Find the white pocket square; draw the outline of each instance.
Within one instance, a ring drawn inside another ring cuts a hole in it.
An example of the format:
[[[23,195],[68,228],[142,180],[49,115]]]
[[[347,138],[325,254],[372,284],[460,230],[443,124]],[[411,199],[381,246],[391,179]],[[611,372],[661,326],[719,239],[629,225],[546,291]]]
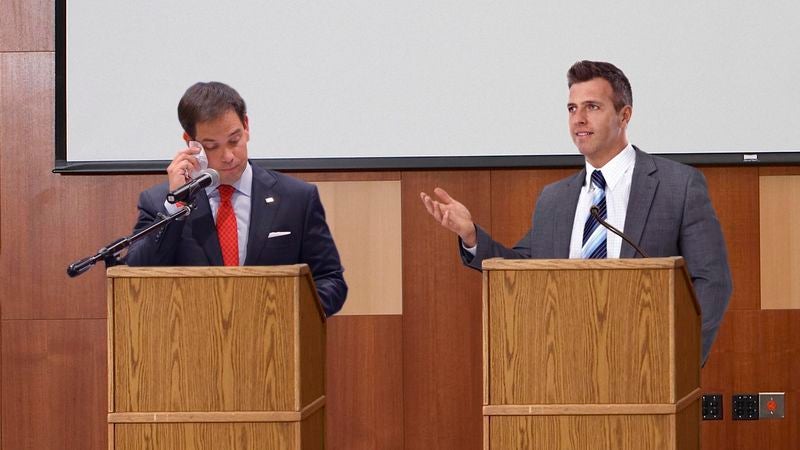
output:
[[[277,232],[270,232],[268,235],[268,239],[289,235],[292,233],[289,231],[279,231]]]

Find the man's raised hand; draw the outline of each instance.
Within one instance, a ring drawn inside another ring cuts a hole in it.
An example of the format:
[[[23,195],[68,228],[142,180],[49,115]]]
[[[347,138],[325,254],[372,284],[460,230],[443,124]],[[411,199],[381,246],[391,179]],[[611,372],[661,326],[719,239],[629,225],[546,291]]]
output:
[[[458,234],[466,247],[473,247],[477,244],[475,227],[469,210],[461,203],[454,199],[445,191],[438,187],[433,190],[437,198],[436,200],[424,192],[420,192],[420,197],[427,210],[434,218],[438,222],[444,227]]]

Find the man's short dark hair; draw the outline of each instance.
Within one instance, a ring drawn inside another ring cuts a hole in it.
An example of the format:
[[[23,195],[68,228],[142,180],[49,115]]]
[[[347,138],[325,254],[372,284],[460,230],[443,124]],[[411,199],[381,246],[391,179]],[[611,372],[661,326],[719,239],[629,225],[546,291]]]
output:
[[[568,87],[576,83],[585,82],[595,78],[602,78],[609,82],[614,92],[614,105],[616,110],[619,111],[626,105],[632,106],[632,91],[629,81],[623,72],[611,63],[582,60],[577,62],[567,71]]]
[[[230,110],[234,110],[244,124],[246,113],[246,104],[242,98],[235,89],[221,82],[198,82],[187,89],[178,105],[178,118],[185,132],[194,139],[196,131],[196,123],[205,122],[220,117]]]

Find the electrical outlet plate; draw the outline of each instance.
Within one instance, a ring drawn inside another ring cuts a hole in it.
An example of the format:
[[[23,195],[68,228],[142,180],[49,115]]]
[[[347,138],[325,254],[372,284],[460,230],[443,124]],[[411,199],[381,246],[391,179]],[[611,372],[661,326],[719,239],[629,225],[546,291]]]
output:
[[[733,420],[759,420],[759,395],[747,393],[748,394],[734,394],[732,397],[732,407],[731,416]]]
[[[784,392],[768,392],[766,393],[759,393],[759,419],[784,419]]]
[[[711,393],[702,395],[702,420],[722,420],[723,418],[722,393]]]

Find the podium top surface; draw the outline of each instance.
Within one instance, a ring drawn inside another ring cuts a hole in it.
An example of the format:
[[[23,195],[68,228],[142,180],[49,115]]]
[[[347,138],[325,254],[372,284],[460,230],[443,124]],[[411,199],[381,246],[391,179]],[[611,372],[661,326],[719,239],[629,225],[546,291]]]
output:
[[[308,266],[304,264],[296,264],[294,265],[266,266],[247,266],[229,267],[217,266],[197,267],[193,266],[167,267],[141,267],[115,266],[107,269],[107,278],[135,278],[176,277],[180,278],[199,277],[269,277],[302,276],[310,273]]]
[[[682,257],[663,257],[659,258],[608,259],[513,259],[493,258],[482,261],[482,270],[614,270],[637,269],[677,269],[684,266],[684,261]]]

